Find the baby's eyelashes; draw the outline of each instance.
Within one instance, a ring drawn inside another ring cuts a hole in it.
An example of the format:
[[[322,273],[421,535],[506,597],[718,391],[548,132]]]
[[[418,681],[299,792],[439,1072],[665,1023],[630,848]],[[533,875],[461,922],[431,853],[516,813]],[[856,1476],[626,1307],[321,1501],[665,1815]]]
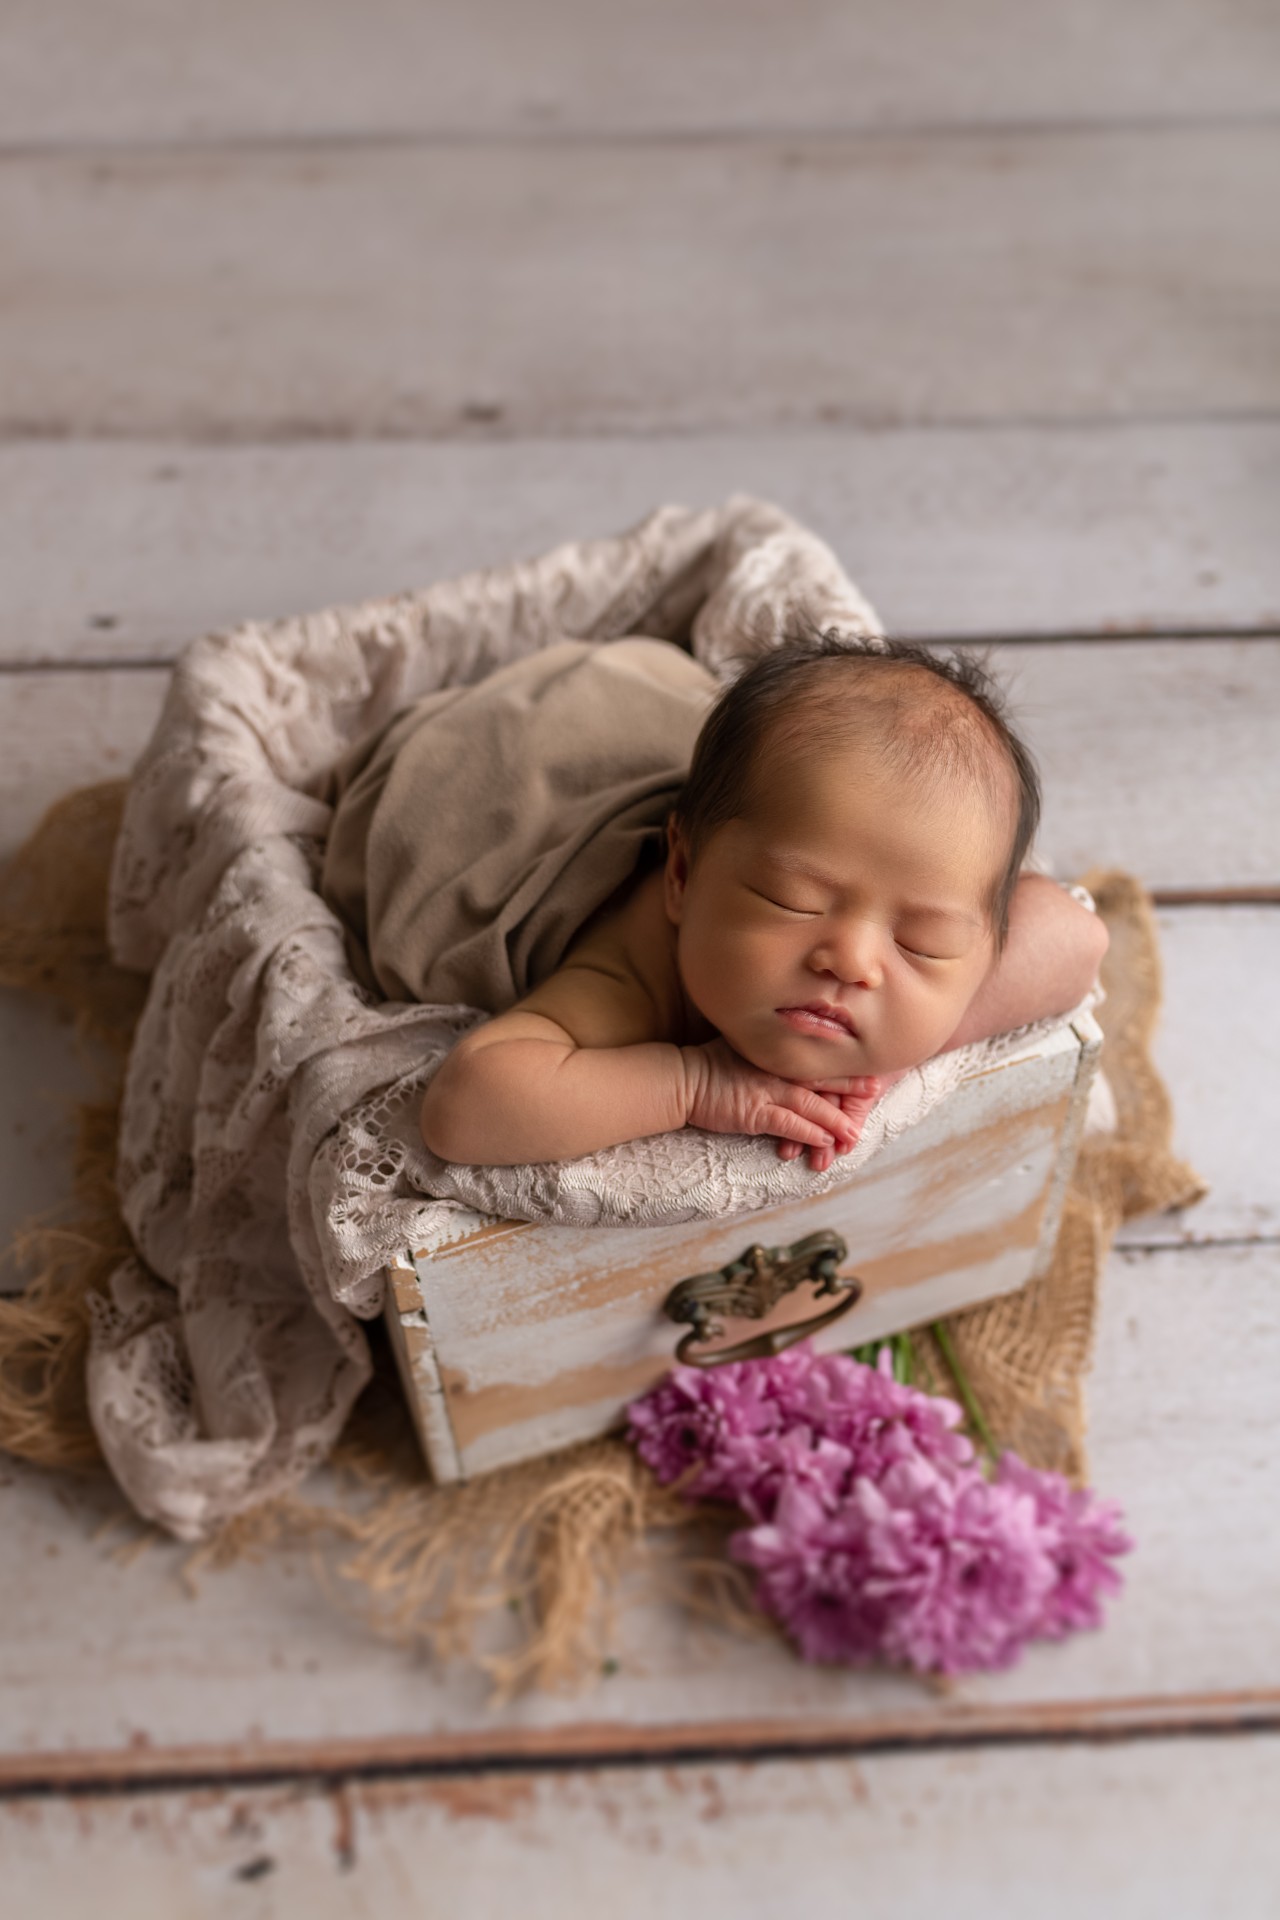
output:
[[[808,907],[799,907],[776,898],[772,895],[755,888],[748,889],[762,900],[784,912],[801,917],[816,917],[819,909]]]

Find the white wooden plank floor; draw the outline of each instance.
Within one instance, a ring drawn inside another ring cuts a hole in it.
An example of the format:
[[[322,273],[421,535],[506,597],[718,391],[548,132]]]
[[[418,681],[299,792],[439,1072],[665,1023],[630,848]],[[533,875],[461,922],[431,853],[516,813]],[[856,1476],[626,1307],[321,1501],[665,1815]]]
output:
[[[1142,128],[620,142],[562,145],[203,147],[9,155],[0,171],[0,238],[12,290],[0,311],[0,429],[10,434],[275,438],[372,435],[447,437],[467,428],[521,435],[676,432],[814,425],[1247,416],[1280,408],[1273,316],[1280,293],[1280,252],[1272,244],[1280,123]]]
[[[184,1551],[160,1541],[133,1564],[110,1560],[98,1530],[120,1506],[100,1484],[55,1491],[38,1475],[12,1469],[5,1491],[8,1555],[0,1665],[0,1784],[11,1788],[138,1780],[361,1772],[377,1766],[652,1755],[792,1746],[814,1750],[960,1738],[1145,1734],[1175,1726],[1272,1725],[1280,1705],[1280,1621],[1273,1603],[1280,1569],[1274,1530],[1258,1523],[1280,1497],[1280,1476],[1270,1444],[1280,1346],[1280,1249],[1266,1245],[1126,1251],[1112,1260],[1092,1386],[1091,1464],[1096,1481],[1124,1504],[1139,1545],[1106,1631],[1034,1650],[1010,1673],[966,1678],[942,1696],[905,1677],[853,1675],[803,1667],[773,1641],[712,1635],[674,1610],[645,1603],[623,1620],[612,1654],[618,1669],[585,1695],[528,1696],[494,1712],[474,1673],[425,1667],[336,1608],[299,1554],[204,1577],[194,1601],[180,1580]]]
[[[14,1911],[156,1915],[556,1912],[900,1912],[1274,1913],[1280,1668],[1277,1416],[1280,1411],[1280,1064],[1272,1003],[1280,967],[1280,542],[1280,361],[1276,360],[1280,25],[1273,9],[1225,0],[1088,0],[1082,5],[806,0],[788,10],[670,0],[300,8],[297,0],[231,0],[215,9],[11,0],[0,35],[0,851],[65,787],[125,772],[155,718],[172,652],[201,629],[380,593],[628,522],[661,499],[772,495],[827,536],[895,629],[941,640],[993,638],[1046,771],[1045,849],[1063,872],[1100,860],[1133,867],[1160,895],[1167,995],[1157,1054],[1176,1096],[1179,1147],[1213,1183],[1200,1209],[1128,1228],[1109,1266],[1091,1391],[1094,1478],[1124,1502],[1139,1545],[1109,1627],[941,1696],[897,1678],[810,1673],[770,1643],[711,1637],[649,1601],[627,1616],[614,1673],[588,1694],[490,1708],[474,1675],[429,1669],[333,1606],[299,1556],[208,1577],[188,1596],[172,1545],[114,1560],[111,1492],[8,1468],[0,1477],[0,1854]],[[0,1232],[65,1189],[65,1100],[85,1076],[56,1020],[0,998]]]
[[[741,490],[777,500],[832,543],[894,632],[939,640],[1280,630],[1280,544],[1275,537],[1275,500],[1280,484],[1280,422],[1262,421],[973,428],[426,443],[353,441],[241,446],[107,440],[0,441],[0,578],[0,663],[35,665],[166,659],[196,632],[376,596],[631,524],[660,500],[715,501]]]
[[[1065,121],[1242,118],[1274,112],[1280,101],[1280,22],[1266,4],[1225,8],[1197,0],[1083,0],[1068,10],[1042,0],[978,0],[962,9],[903,10],[891,0],[794,0],[785,34],[768,0],[741,0],[730,9],[680,0],[544,0],[536,9],[483,0],[458,9],[436,1],[366,0],[359,10],[315,5],[301,15],[294,0],[223,0],[216,10],[155,7],[152,0],[115,0],[109,11],[74,0],[8,0],[8,54],[0,81],[0,123],[11,146],[450,136],[468,139],[795,129]]]
[[[1280,1787],[1280,1738],[1255,1736],[1243,1741],[1151,1742],[1030,1754],[1026,1748],[865,1756],[798,1763],[760,1762],[295,1785],[210,1794],[208,1789],[107,1800],[43,1801],[0,1807],[0,1841],[12,1910],[76,1913],[91,1882],[97,1920],[174,1920],[174,1916],[385,1920],[386,1914],[465,1915],[467,1920],[554,1920],[607,1913],[619,1920],[648,1920],[654,1912],[731,1914],[761,1920],[798,1912],[813,1920],[942,1912],[961,1920],[1032,1911],[1046,1920],[1076,1920],[1085,1913],[1145,1920],[1229,1912],[1233,1920],[1273,1920],[1280,1851],[1272,1810]]]

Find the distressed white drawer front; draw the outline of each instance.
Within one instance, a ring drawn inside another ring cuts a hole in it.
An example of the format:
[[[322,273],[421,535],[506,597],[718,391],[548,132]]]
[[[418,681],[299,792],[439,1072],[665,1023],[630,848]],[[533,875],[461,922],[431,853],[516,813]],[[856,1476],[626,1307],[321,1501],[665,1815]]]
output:
[[[742,1216],[666,1227],[584,1228],[473,1219],[447,1245],[406,1255],[392,1270],[387,1319],[428,1461],[439,1481],[465,1478],[607,1431],[671,1363],[680,1330],[662,1312],[663,1299],[679,1280],[733,1261],[752,1242],[781,1246],[825,1227],[841,1234],[865,1293],[854,1309],[816,1337],[823,1349],[846,1348],[1021,1286],[1045,1267],[1052,1249],[1101,1041],[1095,1021],[1086,1015],[990,1070],[974,1076],[835,1191]],[[726,1340],[809,1316],[815,1310],[806,1288],[787,1297],[763,1323],[733,1323]]]

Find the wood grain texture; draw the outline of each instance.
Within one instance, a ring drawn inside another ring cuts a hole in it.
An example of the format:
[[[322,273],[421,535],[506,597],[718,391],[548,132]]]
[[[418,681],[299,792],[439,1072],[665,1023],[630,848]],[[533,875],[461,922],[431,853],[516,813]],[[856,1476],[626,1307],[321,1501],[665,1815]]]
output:
[[[1008,0],[971,0],[963,9],[921,0],[907,12],[886,0],[797,0],[784,17],[766,0],[740,0],[731,8],[649,0],[638,6],[555,0],[530,8],[514,0],[483,0],[465,7],[370,0],[359,10],[287,0],[223,0],[216,10],[159,8],[149,0],[117,0],[108,11],[73,0],[8,0],[0,120],[8,142],[218,140],[257,138],[526,135],[887,126],[925,122],[971,123],[1274,112],[1280,104],[1280,32],[1271,8],[1202,0],[1086,0],[1070,9]]]
[[[55,800],[72,788],[126,776],[150,736],[159,716],[169,675],[165,670],[124,670],[69,675],[50,670],[0,676],[0,858],[21,842]]]
[[[1011,710],[1039,760],[1045,796],[1039,847],[1061,875],[1078,875],[1091,865],[1127,867],[1149,887],[1275,885],[1280,860],[1280,640],[1169,644],[1121,642],[1096,651],[1084,645],[1002,647],[992,662],[1011,697]],[[1196,865],[1195,881],[1176,877]],[[1197,847],[1214,850],[1205,862]]]
[[[1270,1008],[1280,971],[1280,906],[1166,909],[1158,915],[1165,1002],[1155,1036],[1154,1055],[1175,1104],[1175,1147],[1208,1183],[1209,1194],[1191,1210],[1134,1221],[1120,1233],[1122,1242],[1175,1245],[1220,1240],[1280,1237],[1280,1161],[1275,1150],[1273,1115],[1280,1086],[1280,1029]]]
[[[662,501],[713,502],[740,490],[777,500],[827,539],[893,631],[931,638],[1280,627],[1280,545],[1275,538],[1275,502],[1280,481],[1280,424],[1236,422],[981,429],[811,432],[589,440],[196,447],[162,443],[0,442],[0,576],[0,663],[166,658],[197,632],[369,598],[630,525]]]
[[[56,1501],[42,1479],[13,1469],[0,1491],[9,1550],[0,1564],[0,1754],[6,1782],[300,1771],[391,1762],[403,1766],[484,1756],[671,1754],[710,1747],[843,1744],[1157,1728],[1163,1724],[1224,1726],[1279,1712],[1280,1621],[1270,1600],[1280,1581],[1280,1536],[1257,1521],[1280,1497],[1280,1469],[1269,1441],[1280,1352],[1280,1246],[1172,1249],[1116,1256],[1108,1270],[1091,1394],[1093,1480],[1122,1503],[1138,1545],[1105,1632],[1034,1650],[1011,1673],[966,1679],[944,1696],[902,1677],[807,1670],[771,1641],[718,1635],[661,1603],[624,1611],[615,1644],[618,1670],[585,1695],[530,1696],[494,1714],[478,1675],[426,1668],[325,1597],[299,1552],[203,1577],[194,1607],[176,1577],[185,1555],[173,1542],[157,1542],[130,1566],[110,1557],[111,1540],[93,1537],[119,1500],[96,1483]]]
[[[0,1807],[0,1841],[15,1912],[78,1913],[90,1885],[98,1920],[167,1920],[187,1911],[215,1920],[250,1912],[264,1920],[305,1912],[315,1920],[410,1912],[466,1914],[466,1920],[548,1920],[606,1912],[620,1920],[696,1911],[713,1920],[803,1912],[809,1920],[847,1920],[852,1886],[865,1913],[985,1920],[998,1889],[999,1910],[1075,1920],[1082,1912],[1186,1920],[1229,1909],[1233,1920],[1271,1920],[1280,1853],[1272,1810],[1280,1784],[1280,1736],[1238,1741],[1156,1741],[1126,1748],[1069,1748],[534,1774],[488,1774],[54,1802],[11,1802]]]
[[[1280,406],[1280,359],[1274,349],[1280,251],[1259,241],[1272,228],[1280,170],[1280,127],[988,134],[440,149],[357,147],[13,156],[0,169],[0,241],[11,291],[0,311],[0,433],[233,439],[365,435],[658,433],[816,425],[1142,418],[1275,412]]]

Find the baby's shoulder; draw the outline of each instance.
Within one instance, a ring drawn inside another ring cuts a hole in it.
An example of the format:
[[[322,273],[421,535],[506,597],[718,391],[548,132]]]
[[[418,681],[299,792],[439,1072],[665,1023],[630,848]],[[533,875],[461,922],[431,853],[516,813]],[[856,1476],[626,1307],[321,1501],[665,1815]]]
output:
[[[682,1011],[676,967],[674,933],[663,908],[661,871],[650,872],[589,922],[571,943],[558,968],[519,1002],[521,1009],[542,1013],[562,1026],[580,1046],[616,1046],[682,1038]]]

